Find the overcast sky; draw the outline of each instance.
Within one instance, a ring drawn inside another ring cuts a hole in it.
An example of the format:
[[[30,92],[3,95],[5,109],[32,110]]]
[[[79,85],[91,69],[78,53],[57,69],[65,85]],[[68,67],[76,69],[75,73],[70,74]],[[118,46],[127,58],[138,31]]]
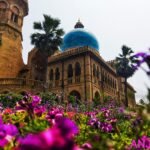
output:
[[[24,39],[23,44],[23,54],[24,62],[27,63],[27,58],[28,52],[34,47],[30,43],[30,35],[34,32],[33,27],[33,21],[43,21],[43,14],[48,14],[55,18],[59,18],[61,21],[61,26],[65,31],[66,33],[73,29],[73,27],[79,18],[84,25],[87,30],[91,32],[96,36],[98,40],[100,45],[100,49],[99,51],[101,56],[106,60],[112,60],[121,52],[121,48],[124,44],[132,48],[136,52],[143,51],[147,51],[150,46],[150,0],[29,0],[29,15],[24,19],[23,36]],[[128,80],[133,86],[137,92],[136,96],[137,100],[141,98],[144,98],[147,92],[147,86],[150,85],[150,81],[143,71],[137,71],[133,77]]]

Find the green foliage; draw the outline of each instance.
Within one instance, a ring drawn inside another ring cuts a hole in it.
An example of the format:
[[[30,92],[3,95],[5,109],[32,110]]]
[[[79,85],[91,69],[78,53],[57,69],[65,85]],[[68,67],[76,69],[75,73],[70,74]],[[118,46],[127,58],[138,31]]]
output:
[[[17,111],[19,112],[11,113],[13,114],[7,113],[3,114],[3,120],[5,123],[9,122],[13,122],[12,123],[17,125],[18,124],[26,122],[25,121],[25,119],[28,115],[26,111]]]
[[[75,96],[71,95],[69,97],[69,103],[71,103],[74,107],[77,103]]]
[[[20,132],[25,135],[28,133],[36,133],[44,130],[49,127],[49,125],[48,121],[45,120],[45,119],[35,118],[37,119],[27,121],[25,122],[25,126],[24,127],[20,129]],[[28,118],[27,118],[25,119],[30,119]]]
[[[112,134],[113,146],[114,144],[115,149],[120,150],[121,150],[125,148],[125,145],[130,145],[132,140],[132,137],[129,137],[126,133],[122,132],[124,133],[120,133],[119,135],[115,133],[116,134]]]
[[[100,97],[98,94],[96,98],[95,96],[93,100],[94,106],[97,106],[101,104]]]
[[[139,101],[141,105],[145,105],[145,103],[143,99],[139,99],[141,100]]]
[[[66,108],[60,108],[63,110],[59,110],[60,107],[57,108],[57,104],[60,104],[58,97],[61,96],[48,92],[46,93],[40,93],[42,100],[42,104],[38,102],[38,106],[42,105],[43,106],[48,103],[51,107],[46,107],[46,111],[41,110],[42,111],[41,115],[37,115],[36,112],[37,105],[31,109],[32,116],[31,117],[26,109],[17,110],[7,108],[3,110],[2,116],[3,122],[13,124],[18,128],[20,136],[25,136],[34,133],[38,133],[46,129],[53,127],[53,121],[58,121],[55,115],[58,114],[57,118],[61,114],[69,118],[74,121],[77,125],[79,129],[79,134],[73,138],[75,138],[75,142],[80,147],[85,143],[91,143],[92,147],[92,150],[99,150],[116,149],[118,150],[127,149],[131,143],[133,139],[138,140],[138,138],[144,135],[150,136],[150,119],[148,111],[144,111],[146,107],[142,107],[134,109],[125,109],[122,107],[118,107],[114,101],[109,97],[105,97],[104,102],[106,103],[101,104],[96,107],[87,102],[84,102],[77,105],[75,96],[70,97],[69,103],[72,103],[74,106],[72,111],[63,113]],[[112,126],[110,131],[102,129],[110,128],[106,124],[104,125],[105,122]],[[15,95],[15,94],[9,93],[7,94],[1,94],[7,96],[6,100],[11,95]],[[9,145],[5,147],[9,150],[9,146],[14,148],[14,145]],[[19,97],[15,98],[14,96],[14,101],[18,101]],[[76,111],[77,106],[79,109],[79,111]],[[33,100],[29,98],[29,102]],[[65,107],[68,107],[68,102]],[[18,94],[21,98],[22,100],[22,96]],[[38,110],[40,112],[40,106]],[[26,104],[30,107],[31,105]],[[16,144],[15,141],[14,139],[14,144]],[[53,109],[51,113],[49,112]]]
[[[109,96],[104,95],[103,102],[103,104],[108,104],[109,102],[112,98]]]
[[[117,73],[118,75],[125,78],[129,78],[130,77],[134,74],[135,70],[132,66],[132,62],[135,60],[131,60],[132,57],[132,59],[134,58],[130,55],[134,52],[131,50],[132,49],[126,46],[122,46],[122,54],[119,54],[119,57],[116,58],[116,65],[115,63]]]
[[[125,94],[125,106],[128,107],[128,103],[127,90],[127,79],[133,75],[136,69],[133,66],[134,61],[135,63],[135,58],[130,55],[134,52],[131,50],[132,49],[126,46],[122,46],[122,54],[119,54],[119,57],[116,58],[116,64],[115,62],[116,70],[117,74],[125,79],[124,83],[125,87],[124,89],[125,91],[124,90]]]
[[[4,108],[9,107],[13,108],[16,104],[16,102],[22,99],[24,97],[20,94],[13,93],[9,93],[7,94],[0,94],[0,102],[3,106]]]
[[[58,98],[56,94],[50,92],[46,92],[44,93],[40,93],[40,97],[42,98],[42,102],[40,103],[45,104],[51,104],[49,105],[53,106],[58,104]]]

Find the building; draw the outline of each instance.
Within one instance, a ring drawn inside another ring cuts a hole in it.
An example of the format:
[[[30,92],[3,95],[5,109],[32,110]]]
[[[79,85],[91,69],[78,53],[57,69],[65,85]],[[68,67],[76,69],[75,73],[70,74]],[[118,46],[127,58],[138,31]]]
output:
[[[124,86],[121,78],[117,76],[115,68],[113,67],[114,61],[106,62],[101,56],[99,52],[99,44],[95,36],[84,29],[84,25],[79,21],[75,24],[75,29],[68,33],[64,36],[63,43],[61,47],[61,51],[57,51],[55,54],[48,58],[48,62],[47,75],[46,79],[49,86],[49,89],[55,93],[60,92],[64,93],[64,99],[68,99],[69,95],[75,95],[79,99],[86,100],[90,100],[97,99],[102,100],[105,96],[109,96],[114,99],[119,100],[122,104],[124,97]],[[134,96],[134,90],[128,83],[128,89]],[[132,106],[135,102],[135,97],[132,96],[133,100],[130,100],[130,105],[132,102]]]
[[[22,31],[23,21],[24,17],[28,14],[28,4],[27,0],[0,0],[0,46],[0,78],[13,78],[17,77],[19,72],[23,67],[24,66],[22,56]]]
[[[114,62],[113,61],[107,62],[102,58],[99,52],[99,44],[95,36],[84,29],[84,25],[79,21],[75,24],[75,29],[70,32],[64,36],[63,43],[61,46],[61,50],[57,50],[54,54],[46,59],[47,57],[36,49],[32,49],[29,53],[28,60],[28,64],[24,66],[22,59],[22,31],[23,19],[28,13],[28,0],[0,0],[0,39],[1,43],[0,48],[0,91],[6,89],[19,91],[20,90],[33,90],[37,91],[37,89],[40,91],[45,90],[63,94],[63,99],[67,100],[71,94],[75,96],[80,100],[85,100],[85,101],[94,99],[101,100],[106,96],[110,96],[122,104],[124,97],[124,90],[123,79],[117,76],[116,71],[113,66]],[[135,91],[132,86],[128,84],[128,90],[130,97],[129,105],[135,105],[135,99],[134,95]]]

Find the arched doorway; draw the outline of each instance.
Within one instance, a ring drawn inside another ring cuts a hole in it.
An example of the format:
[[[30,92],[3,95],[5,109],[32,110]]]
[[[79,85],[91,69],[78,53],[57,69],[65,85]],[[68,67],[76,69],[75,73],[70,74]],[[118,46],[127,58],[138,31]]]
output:
[[[96,91],[95,94],[94,99],[98,101],[100,100],[100,95],[98,91]]]
[[[100,95],[98,91],[96,91],[94,97],[93,102],[95,106],[97,106],[101,104],[100,97]]]
[[[70,91],[69,98],[73,99],[70,101],[76,101],[74,102],[79,103],[80,99],[81,101],[81,96],[79,92],[75,90],[74,89],[71,93]]]

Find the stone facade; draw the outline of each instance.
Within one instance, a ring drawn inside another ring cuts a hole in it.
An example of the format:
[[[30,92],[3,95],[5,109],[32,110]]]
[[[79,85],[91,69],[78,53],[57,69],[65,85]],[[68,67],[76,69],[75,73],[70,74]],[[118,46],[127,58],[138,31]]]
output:
[[[78,99],[87,101],[88,100],[93,100],[98,98],[99,100],[103,100],[104,96],[111,96],[113,99],[118,100],[119,103],[123,103],[124,95],[122,80],[121,78],[117,76],[115,69],[112,67],[106,62],[103,59],[97,51],[91,48],[87,47],[82,47],[80,48],[76,48],[70,49],[64,52],[56,54],[50,57],[49,57],[48,61],[47,78],[47,82],[49,86],[48,89],[53,92],[56,93],[63,93],[63,99],[66,100],[70,95],[74,95],[79,98]],[[135,105],[135,97],[133,97],[129,99],[132,101],[132,105]],[[134,89],[130,86],[128,86],[133,96],[134,94]]]
[[[42,53],[35,48],[30,51],[28,57],[28,64],[24,65],[22,58],[22,31],[23,19],[28,13],[28,0],[0,0],[0,92],[6,89],[16,91],[22,90],[22,89],[34,91],[45,91],[45,90],[56,93],[62,93],[63,100],[67,100],[70,95],[76,96],[78,100],[90,101],[95,99],[99,100],[103,100],[105,96],[110,96],[121,104],[124,100],[124,90],[123,79],[117,76],[116,72],[113,66],[113,61],[109,62],[104,61],[99,52],[98,53],[99,47],[98,42],[94,36],[78,28],[82,28],[84,27],[80,21],[75,26],[76,31],[71,32],[65,40],[69,42],[63,47],[64,51],[57,50],[55,54],[47,58],[47,56]],[[129,105],[135,105],[135,99],[134,94],[135,92],[131,85],[128,84]],[[70,40],[69,35],[70,36],[74,35],[74,40]],[[70,48],[67,46],[73,46],[77,48]],[[81,39],[77,37],[81,37]]]
[[[28,78],[41,81],[46,81],[46,77],[47,63],[47,56],[44,55],[46,54],[44,54],[36,49],[37,48],[35,48],[31,50],[28,55],[28,67],[30,68],[28,74]]]
[[[23,0],[0,0],[0,69],[0,78],[10,78],[17,77],[24,64],[23,65],[22,52],[22,31],[23,19],[28,13],[28,5],[27,1]]]

